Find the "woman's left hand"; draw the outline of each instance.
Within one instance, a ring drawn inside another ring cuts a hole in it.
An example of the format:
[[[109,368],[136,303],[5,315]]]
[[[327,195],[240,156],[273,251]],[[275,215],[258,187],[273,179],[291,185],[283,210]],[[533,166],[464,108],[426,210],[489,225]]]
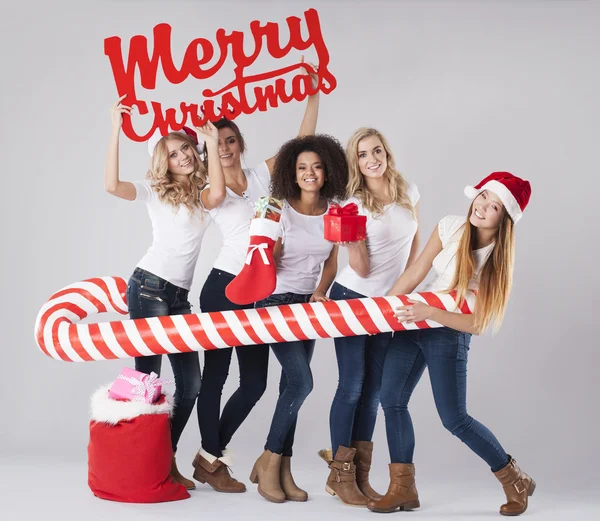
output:
[[[395,316],[400,323],[404,322],[409,324],[414,322],[418,322],[431,319],[432,313],[434,309],[430,306],[419,301],[409,299],[407,300],[413,304],[406,306],[401,306],[396,308]]]
[[[330,299],[326,296],[324,292],[320,291],[315,291],[310,298],[309,302],[324,302],[332,300]]]

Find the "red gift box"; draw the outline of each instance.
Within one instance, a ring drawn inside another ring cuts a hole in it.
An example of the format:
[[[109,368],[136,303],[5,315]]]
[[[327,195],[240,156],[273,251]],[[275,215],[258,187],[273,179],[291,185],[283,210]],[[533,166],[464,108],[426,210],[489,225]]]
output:
[[[354,242],[366,239],[366,215],[358,215],[358,206],[354,203],[350,203],[344,206],[334,204],[331,205],[328,212],[324,217],[324,238],[329,241],[334,242]]]

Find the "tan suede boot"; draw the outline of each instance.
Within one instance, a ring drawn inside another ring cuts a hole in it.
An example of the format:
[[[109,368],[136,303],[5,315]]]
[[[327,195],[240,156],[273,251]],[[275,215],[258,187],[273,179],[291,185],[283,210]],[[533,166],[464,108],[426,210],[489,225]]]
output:
[[[195,489],[195,485],[193,481],[182,476],[177,467],[175,454],[173,454],[170,474],[174,481],[181,484],[188,490]]]
[[[338,496],[343,503],[352,506],[365,507],[369,499],[359,490],[356,481],[356,467],[353,461],[355,450],[354,448],[348,448],[340,445],[336,453],[335,458],[329,465],[331,471],[327,480],[326,487],[326,491],[333,496]]]
[[[418,496],[415,483],[415,470],[413,464],[394,463],[396,464],[389,464],[390,482],[387,493],[378,501],[369,500],[367,507],[374,512],[386,513],[405,510],[411,510],[420,507]]]
[[[225,450],[223,456],[218,458],[201,449],[196,455],[193,462],[194,470],[193,478],[201,483],[207,483],[215,490],[219,492],[230,493],[242,493],[246,491],[245,485],[232,477],[229,472],[229,467],[232,463],[232,458],[231,453]]]
[[[352,441],[350,446],[356,448],[355,456],[353,460],[356,466],[356,479],[358,487],[365,496],[371,500],[380,500],[383,496],[375,491],[371,486],[369,480],[369,474],[371,465],[373,448],[373,442],[369,441]]]
[[[257,460],[254,465],[250,477],[251,482],[258,484],[257,489],[260,495],[269,501],[276,503],[282,503],[286,500],[286,495],[281,487],[280,476],[282,455],[270,452],[272,451],[265,450]]]
[[[520,470],[513,458],[510,455],[510,461],[506,466],[494,474],[503,486],[507,499],[507,503],[503,504],[500,509],[500,514],[508,516],[516,516],[526,512],[528,505],[528,497],[533,495],[536,487],[535,481],[528,475]]]
[[[308,493],[298,487],[295,482],[291,472],[291,457],[282,456],[280,472],[280,479],[281,487],[284,492],[286,500],[301,502],[307,501],[308,497]]]

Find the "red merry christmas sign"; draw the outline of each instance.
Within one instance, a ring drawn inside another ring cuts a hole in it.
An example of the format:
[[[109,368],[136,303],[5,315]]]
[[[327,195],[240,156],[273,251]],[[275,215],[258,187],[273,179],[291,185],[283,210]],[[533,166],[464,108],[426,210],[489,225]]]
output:
[[[171,26],[165,23],[157,24],[153,30],[153,48],[145,36],[137,35],[131,38],[127,57],[123,55],[120,36],[105,38],[104,50],[110,61],[119,96],[128,95],[123,101],[123,105],[136,106],[142,115],[152,112],[154,116],[152,126],[142,133],[136,132],[128,115],[123,115],[123,131],[133,141],[145,141],[159,128],[162,135],[171,130],[179,130],[189,121],[188,125],[201,126],[208,120],[214,121],[224,116],[233,119],[240,114],[249,114],[295,100],[301,101],[318,91],[327,94],[336,88],[337,80],[328,68],[329,54],[324,41],[317,11],[309,8],[304,14],[304,20],[294,16],[286,18],[288,35],[282,43],[279,25],[273,22],[262,23],[256,20],[250,23],[250,33],[218,29],[214,43],[205,38],[197,38],[189,43],[180,64],[174,63],[171,51]],[[145,101],[137,98],[134,78],[137,69],[143,89],[154,90],[159,68],[170,83],[179,84],[191,77],[200,80],[208,79],[219,71],[229,57],[235,62],[232,81],[216,91],[205,89],[201,91],[202,101],[194,103],[181,102],[177,108],[165,108],[157,101]],[[305,51],[311,49],[316,52],[318,67],[318,84],[314,89],[308,72],[313,70],[307,64],[299,63],[252,75],[246,71],[261,54],[268,53],[273,59],[282,59],[293,51]],[[300,73],[287,82],[282,76],[298,69]],[[302,37],[303,21],[305,25],[306,38]],[[269,81],[264,87],[252,84]],[[250,54],[245,51],[250,48],[254,49]],[[218,58],[212,65],[208,64]]]

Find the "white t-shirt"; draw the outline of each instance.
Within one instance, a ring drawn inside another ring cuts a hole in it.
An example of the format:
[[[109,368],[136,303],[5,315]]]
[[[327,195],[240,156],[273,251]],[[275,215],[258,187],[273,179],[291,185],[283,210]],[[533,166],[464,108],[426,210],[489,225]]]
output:
[[[281,228],[282,248],[277,270],[277,284],[274,294],[290,292],[301,294],[312,294],[317,287],[322,265],[329,256],[334,244],[324,239],[324,214],[315,216],[304,215],[296,211],[286,202],[281,219]]]
[[[241,271],[245,261],[249,243],[249,229],[251,220],[254,215],[254,204],[260,197],[269,195],[270,173],[266,162],[262,162],[256,168],[243,169],[247,182],[246,191],[240,196],[226,187],[226,196],[223,202],[216,208],[209,210],[210,215],[219,228],[223,237],[222,247],[213,267],[236,276]]]
[[[432,267],[426,279],[417,289],[417,291],[425,291],[442,292],[448,290],[453,281],[456,270],[456,256],[458,249],[459,243],[463,233],[466,220],[466,216],[454,216],[450,215],[443,218],[438,225],[438,232],[443,248],[441,252],[433,259]],[[474,251],[474,255],[476,263],[475,277],[469,282],[469,289],[478,289],[478,276],[485,262],[494,248],[494,243],[482,248]]]
[[[353,202],[358,205],[360,214],[367,215],[366,233],[367,237],[366,242],[370,264],[370,270],[367,277],[360,277],[348,264],[337,277],[335,281],[349,289],[369,297],[385,295],[405,269],[409,257],[413,239],[419,225],[409,210],[395,203],[385,205],[383,214],[375,215],[363,207],[361,202],[356,198],[350,198],[346,203]],[[407,193],[414,207],[417,203],[420,196],[417,186],[408,182]]]
[[[150,181],[133,181],[136,191],[136,196],[135,200],[146,203],[152,224],[153,236],[152,245],[137,266],[152,273],[176,286],[189,290],[191,287],[196,264],[200,250],[202,238],[211,221],[209,214],[200,208],[195,208],[192,213],[182,204],[177,209],[160,201],[158,194],[152,187]]]

